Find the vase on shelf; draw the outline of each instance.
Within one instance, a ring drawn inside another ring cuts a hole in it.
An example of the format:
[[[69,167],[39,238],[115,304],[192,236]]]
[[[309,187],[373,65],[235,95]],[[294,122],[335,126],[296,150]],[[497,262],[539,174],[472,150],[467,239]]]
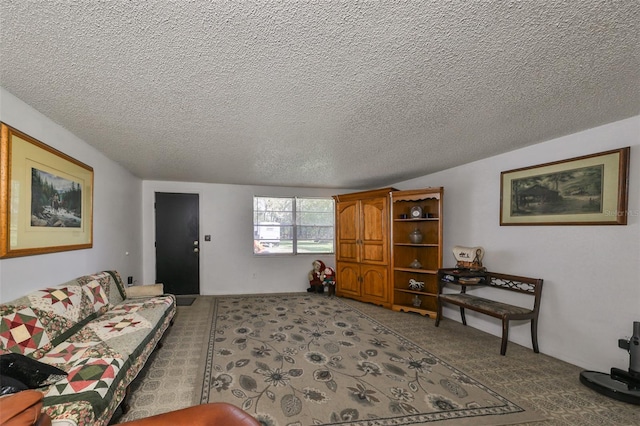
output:
[[[412,268],[417,269],[421,269],[422,265],[418,260],[419,259],[414,259],[409,266]]]
[[[421,243],[423,238],[422,234],[418,228],[416,228],[409,234],[409,238],[412,244],[417,244]]]
[[[417,295],[415,295],[413,299],[412,303],[414,307],[420,307],[420,306],[422,302],[421,298]]]

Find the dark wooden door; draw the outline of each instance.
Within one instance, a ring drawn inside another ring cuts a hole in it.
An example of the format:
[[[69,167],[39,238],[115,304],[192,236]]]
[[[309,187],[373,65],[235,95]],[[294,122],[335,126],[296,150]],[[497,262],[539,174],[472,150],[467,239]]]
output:
[[[199,294],[199,194],[165,193],[156,192],[155,196],[156,250],[156,282],[164,284],[164,292],[179,295],[192,294]]]

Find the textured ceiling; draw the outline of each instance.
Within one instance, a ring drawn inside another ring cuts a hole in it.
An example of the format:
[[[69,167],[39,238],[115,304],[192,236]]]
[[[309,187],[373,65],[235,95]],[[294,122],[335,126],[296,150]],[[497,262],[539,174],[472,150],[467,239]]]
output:
[[[0,1],[0,85],[143,179],[285,186],[369,188],[416,177],[639,114],[640,110],[640,4],[637,0],[419,1],[356,2],[352,1],[73,1]]]

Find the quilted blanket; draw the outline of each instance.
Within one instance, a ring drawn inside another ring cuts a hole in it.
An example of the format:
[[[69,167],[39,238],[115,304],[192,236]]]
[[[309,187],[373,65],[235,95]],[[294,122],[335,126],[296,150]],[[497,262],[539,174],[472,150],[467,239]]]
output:
[[[106,271],[97,274],[84,276],[58,286],[37,290],[10,302],[0,305],[0,354],[11,352],[22,354],[65,371],[67,376],[41,389],[45,394],[44,410],[53,419],[53,425],[106,425],[125,396],[126,388],[137,375],[174,317],[176,310],[175,297],[171,295],[128,299],[120,275],[114,271]]]

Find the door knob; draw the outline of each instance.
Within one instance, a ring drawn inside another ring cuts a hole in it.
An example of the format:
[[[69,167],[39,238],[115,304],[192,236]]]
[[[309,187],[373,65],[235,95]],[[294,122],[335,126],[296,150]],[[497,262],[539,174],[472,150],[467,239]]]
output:
[[[199,243],[198,240],[195,240],[193,243],[194,248],[196,245],[197,247]]]
[[[198,253],[199,251],[199,250],[196,246],[193,250],[194,253]]]

